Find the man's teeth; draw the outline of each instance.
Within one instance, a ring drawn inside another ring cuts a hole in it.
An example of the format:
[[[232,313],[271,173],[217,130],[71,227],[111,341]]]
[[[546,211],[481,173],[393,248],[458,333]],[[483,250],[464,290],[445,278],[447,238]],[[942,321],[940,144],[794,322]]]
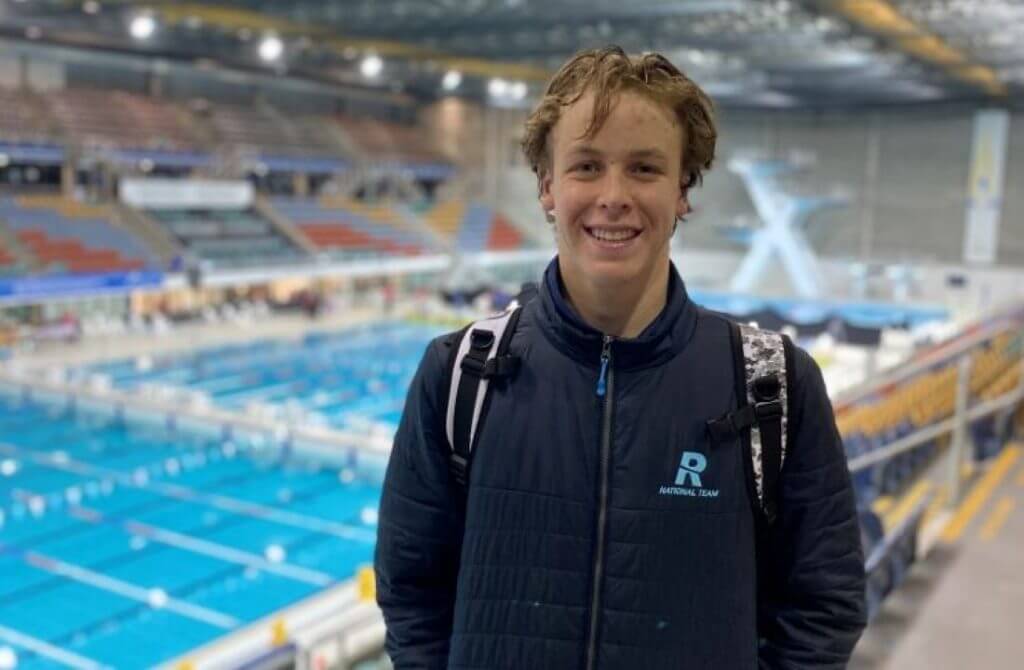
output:
[[[591,229],[587,231],[594,237],[603,241],[622,241],[630,239],[638,235],[637,231],[628,229],[612,230]]]

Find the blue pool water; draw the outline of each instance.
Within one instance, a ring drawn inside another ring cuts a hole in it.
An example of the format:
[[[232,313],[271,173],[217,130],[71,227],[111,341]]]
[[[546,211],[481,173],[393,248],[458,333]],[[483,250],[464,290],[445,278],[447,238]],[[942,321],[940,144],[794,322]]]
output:
[[[355,470],[300,460],[259,444],[240,444],[128,425],[109,418],[91,417],[0,396],[0,644],[17,652],[19,670],[58,667],[149,668],[352,576],[359,566],[371,562],[380,487],[380,463]]]
[[[131,389],[147,383],[204,390],[218,406],[244,411],[250,402],[257,401],[282,408],[296,407],[322,418],[327,425],[344,429],[361,429],[369,425],[380,425],[393,432],[399,421],[406,391],[428,342],[444,330],[434,326],[390,322],[370,325],[333,333],[310,334],[298,341],[265,340],[160,357],[149,360],[124,360],[91,367],[90,371],[109,375],[115,386]]]

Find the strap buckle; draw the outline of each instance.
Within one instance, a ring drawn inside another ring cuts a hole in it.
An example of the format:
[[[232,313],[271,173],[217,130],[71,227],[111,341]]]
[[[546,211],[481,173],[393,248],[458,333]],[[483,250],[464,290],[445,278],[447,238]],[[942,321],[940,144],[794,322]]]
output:
[[[519,356],[509,355],[497,356],[488,360],[483,366],[483,377],[486,379],[500,379],[514,376],[519,368],[520,361]]]
[[[462,361],[460,367],[464,373],[468,373],[478,378],[484,378],[487,363],[486,358],[484,361],[472,356],[467,355]]]
[[[780,418],[783,413],[782,404],[780,400],[776,399],[768,402],[759,402],[754,404],[754,412],[758,421],[772,419]]]
[[[494,344],[495,336],[493,332],[489,330],[475,328],[471,331],[470,338],[470,345],[472,349],[488,352]]]
[[[758,421],[780,418],[784,412],[780,398],[781,390],[781,383],[776,375],[769,374],[756,378],[752,383],[752,394],[755,401],[754,406],[754,412]]]

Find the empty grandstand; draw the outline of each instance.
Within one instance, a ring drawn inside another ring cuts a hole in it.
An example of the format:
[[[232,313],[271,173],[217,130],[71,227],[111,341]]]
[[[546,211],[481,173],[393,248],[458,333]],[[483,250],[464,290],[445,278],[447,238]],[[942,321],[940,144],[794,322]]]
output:
[[[303,250],[274,226],[272,222],[261,217],[254,210],[205,210],[192,208],[180,210],[170,209],[152,210],[146,213],[167,229],[181,244],[185,252],[217,266],[225,267],[296,262],[304,256]]]
[[[275,210],[292,222],[319,250],[339,259],[371,257],[381,255],[412,256],[439,250],[440,244],[424,231],[413,218],[404,219],[399,211],[387,204],[369,205],[350,199],[329,198],[311,199],[275,198],[272,203]]]
[[[0,198],[0,226],[5,228],[8,235],[16,239],[26,261],[30,272],[47,274],[117,272],[159,267],[159,262],[152,252],[129,232],[110,223],[111,211],[109,207],[83,205],[71,200],[45,196],[27,196],[19,198]]]

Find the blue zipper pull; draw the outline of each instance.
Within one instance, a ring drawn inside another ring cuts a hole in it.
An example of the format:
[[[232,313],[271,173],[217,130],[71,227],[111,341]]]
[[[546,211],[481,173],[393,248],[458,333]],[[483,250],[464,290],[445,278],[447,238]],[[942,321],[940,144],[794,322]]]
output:
[[[607,369],[610,358],[610,347],[612,339],[610,336],[605,336],[601,357],[601,367],[596,392],[597,396],[603,398],[606,392],[606,377]]]

